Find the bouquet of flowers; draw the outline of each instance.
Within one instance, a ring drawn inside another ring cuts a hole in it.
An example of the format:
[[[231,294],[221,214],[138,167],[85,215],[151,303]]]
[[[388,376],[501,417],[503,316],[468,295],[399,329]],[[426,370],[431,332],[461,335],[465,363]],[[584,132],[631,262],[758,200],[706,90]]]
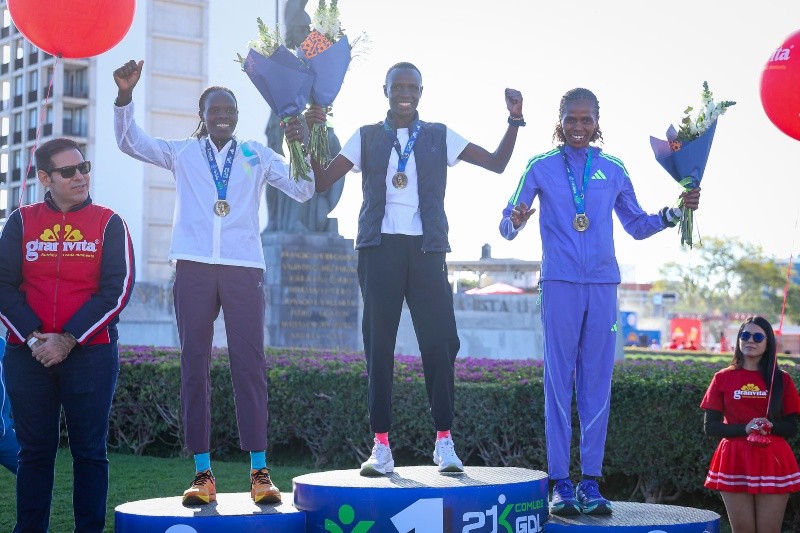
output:
[[[712,93],[707,84],[704,80],[701,107],[694,118],[690,115],[694,109],[689,106],[684,112],[684,116],[678,131],[671,125],[667,131],[667,141],[651,137],[651,145],[656,159],[669,174],[687,191],[691,190],[699,186],[703,176],[715,132],[718,117],[726,112],[729,107],[735,105],[735,101],[714,102]],[[683,208],[680,223],[681,244],[692,247],[693,219],[693,210]],[[683,207],[683,201],[679,198],[678,207]]]
[[[298,49],[298,56],[309,64],[311,70],[315,75],[311,90],[311,101],[325,108],[325,113],[330,114],[331,106],[341,87],[351,60],[351,47],[347,37],[343,32],[339,18],[338,0],[332,0],[329,6],[324,0],[320,0],[312,20],[311,31]],[[328,140],[327,124],[313,124],[309,141],[309,153],[325,167],[331,155]]]
[[[237,60],[274,113],[286,122],[301,114],[308,102],[314,77],[308,66],[280,42],[280,35],[277,29],[273,32],[264,24],[261,18],[257,18],[259,37],[248,42],[249,51],[246,57],[237,54]],[[292,175],[295,180],[302,179],[310,181],[309,173],[311,169],[305,157],[303,146],[299,141],[287,142]]]

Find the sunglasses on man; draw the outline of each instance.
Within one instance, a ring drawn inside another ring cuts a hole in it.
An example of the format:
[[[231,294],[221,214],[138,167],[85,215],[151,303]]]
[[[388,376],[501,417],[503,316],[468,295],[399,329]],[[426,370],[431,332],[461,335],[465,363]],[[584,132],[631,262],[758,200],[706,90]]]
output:
[[[91,169],[91,161],[83,161],[82,163],[75,165],[66,166],[52,169],[47,172],[49,176],[54,172],[59,172],[62,177],[66,179],[70,179],[74,177],[76,171],[79,171],[83,176],[89,173]]]
[[[761,343],[766,339],[766,335],[762,333],[751,333],[747,331],[743,331],[739,336],[740,339],[745,342],[750,341],[752,337],[753,342],[757,343]]]

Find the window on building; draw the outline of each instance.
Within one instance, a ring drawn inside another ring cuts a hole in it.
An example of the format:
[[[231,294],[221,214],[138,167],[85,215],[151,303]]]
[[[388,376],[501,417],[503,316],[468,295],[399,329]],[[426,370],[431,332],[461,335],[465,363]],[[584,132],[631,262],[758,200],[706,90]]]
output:
[[[22,175],[21,166],[22,165],[21,150],[11,150],[11,169],[9,181],[13,182],[17,182],[21,180]]]
[[[81,107],[79,108],[66,108],[63,110],[64,116],[63,126],[64,134],[78,136],[86,136],[87,132],[86,119],[86,108]]]
[[[24,90],[23,79],[21,75],[19,76],[15,76],[13,80],[14,89],[13,100],[13,107],[19,107],[23,105]]]
[[[64,92],[65,96],[70,96],[84,98],[88,96],[88,69],[64,70]]]
[[[53,109],[52,105],[48,105],[45,110],[44,122],[42,125],[42,135],[47,136],[52,135],[53,129]]]
[[[28,131],[27,140],[35,140],[39,124],[39,108],[33,108],[28,110],[28,115],[27,119],[28,127]]]
[[[19,187],[10,187],[8,193],[8,197],[7,201],[8,205],[7,212],[9,213],[16,209],[19,205],[19,197],[20,191]]]
[[[34,203],[38,200],[38,183],[34,181],[26,183],[25,194],[25,203],[26,205]]]
[[[13,144],[18,144],[22,142],[23,127],[22,120],[22,113],[14,113],[12,116],[12,132],[11,132]]]
[[[44,91],[48,91],[52,94],[52,89],[50,86],[52,82],[53,77],[53,73],[51,69],[46,69],[45,71],[44,82],[42,86],[42,90]]]
[[[27,153],[30,159],[30,161],[27,160],[23,163],[27,172],[27,178],[31,179],[36,177],[36,173],[37,169],[36,168],[33,154],[30,154],[29,151],[25,153]]]
[[[38,94],[39,74],[38,70],[33,70],[28,73],[28,103],[36,102],[38,98]]]
[[[10,119],[5,116],[0,119],[0,147],[7,147],[9,141]]]
[[[35,108],[28,109],[28,128],[34,128],[38,127],[38,122],[39,110]]]
[[[18,39],[13,42],[15,60],[14,58],[14,69],[19,69],[23,68],[24,64],[24,39]]]

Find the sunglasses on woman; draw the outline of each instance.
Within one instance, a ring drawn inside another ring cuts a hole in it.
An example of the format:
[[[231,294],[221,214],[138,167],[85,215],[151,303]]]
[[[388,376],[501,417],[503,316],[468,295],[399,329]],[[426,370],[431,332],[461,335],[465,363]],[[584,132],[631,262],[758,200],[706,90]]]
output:
[[[752,337],[753,342],[757,343],[761,343],[766,339],[766,335],[762,333],[751,333],[747,331],[743,331],[739,336],[740,339],[745,342],[750,341]]]
[[[76,170],[85,175],[89,173],[91,169],[91,161],[83,161],[81,164],[74,165],[51,169],[47,174],[51,174],[54,172],[59,172],[62,177],[66,179],[70,179],[76,174]]]

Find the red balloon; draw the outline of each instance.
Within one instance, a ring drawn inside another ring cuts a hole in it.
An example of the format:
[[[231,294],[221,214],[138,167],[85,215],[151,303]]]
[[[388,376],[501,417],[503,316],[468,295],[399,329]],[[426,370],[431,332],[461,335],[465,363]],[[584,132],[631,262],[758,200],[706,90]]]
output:
[[[42,50],[56,56],[67,58],[83,58],[95,56],[110,49],[121,41],[132,24],[135,8],[135,0],[8,0],[8,6],[11,17],[16,27],[29,41]]]
[[[784,133],[795,139],[800,140],[800,45],[800,30],[788,36],[783,44],[771,54],[762,74],[760,92],[763,107],[769,119]]]

